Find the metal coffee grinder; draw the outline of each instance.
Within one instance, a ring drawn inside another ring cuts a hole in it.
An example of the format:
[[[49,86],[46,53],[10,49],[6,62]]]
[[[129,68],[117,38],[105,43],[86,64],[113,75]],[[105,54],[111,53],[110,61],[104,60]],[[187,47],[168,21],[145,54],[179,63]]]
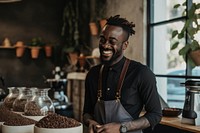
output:
[[[191,124],[196,126],[199,125],[200,125],[200,81],[194,80],[188,80],[183,84],[185,84],[186,90],[185,101],[182,114],[182,118],[181,123]]]

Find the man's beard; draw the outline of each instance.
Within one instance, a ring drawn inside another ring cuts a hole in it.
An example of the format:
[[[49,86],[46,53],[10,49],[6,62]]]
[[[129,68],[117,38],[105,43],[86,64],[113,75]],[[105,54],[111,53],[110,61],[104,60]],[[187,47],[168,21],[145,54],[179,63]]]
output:
[[[102,63],[105,65],[109,66],[113,64],[112,63],[116,60],[118,60],[116,59],[122,55],[122,50],[121,50],[117,52],[113,51],[113,54],[111,58],[109,59],[111,60],[106,60],[102,59],[102,55],[100,56],[101,62]]]

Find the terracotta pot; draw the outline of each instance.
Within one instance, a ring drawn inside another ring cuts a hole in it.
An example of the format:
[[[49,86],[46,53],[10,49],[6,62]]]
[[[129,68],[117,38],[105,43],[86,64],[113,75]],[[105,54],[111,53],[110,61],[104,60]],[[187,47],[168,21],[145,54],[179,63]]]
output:
[[[90,22],[92,23],[89,23],[91,35],[97,35],[98,34],[98,30],[97,26],[95,22]]]
[[[44,47],[45,49],[45,53],[46,57],[51,57],[52,53],[52,47],[50,46],[46,46]]]
[[[16,57],[22,57],[24,53],[25,49],[24,47],[17,47],[16,50]]]
[[[107,21],[106,19],[103,19],[99,21],[101,29],[104,27]]]
[[[200,50],[194,50],[196,51],[191,51],[189,54],[190,58],[192,59],[195,64],[195,65],[200,66]]]
[[[22,41],[18,41],[15,46],[16,48],[16,56],[18,57],[22,57],[24,53],[25,49],[24,44]]]
[[[34,59],[38,58],[40,49],[40,47],[31,47],[31,57]]]

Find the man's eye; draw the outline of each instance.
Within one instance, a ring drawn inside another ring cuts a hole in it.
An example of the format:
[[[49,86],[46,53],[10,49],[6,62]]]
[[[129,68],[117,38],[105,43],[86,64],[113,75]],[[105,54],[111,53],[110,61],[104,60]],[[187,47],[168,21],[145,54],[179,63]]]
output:
[[[109,40],[109,42],[111,45],[115,45],[116,43],[117,42],[113,40]]]
[[[106,40],[103,38],[101,38],[100,41],[100,43],[106,43]]]

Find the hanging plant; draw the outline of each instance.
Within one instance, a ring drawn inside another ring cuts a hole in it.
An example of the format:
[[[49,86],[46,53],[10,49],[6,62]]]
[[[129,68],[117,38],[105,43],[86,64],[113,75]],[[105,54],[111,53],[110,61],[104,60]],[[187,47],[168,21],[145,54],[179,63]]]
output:
[[[78,18],[78,0],[74,1],[75,0],[68,0],[66,3],[63,14],[63,24],[61,34],[62,37],[64,37],[64,41],[65,45],[63,50],[66,52],[72,52],[77,48],[79,47],[79,41]]]
[[[179,50],[179,55],[181,55],[186,62],[189,63],[192,68],[199,64],[195,62],[194,63],[193,57],[189,56],[195,51],[200,50],[200,46],[199,42],[200,40],[197,40],[197,35],[199,35],[200,31],[200,25],[199,21],[200,17],[200,11],[199,13],[200,7],[200,3],[192,3],[191,8],[190,6],[188,10],[186,13],[187,8],[183,13],[183,14],[187,13],[189,14],[186,14],[187,17],[183,27],[179,33],[178,30],[174,30],[172,33],[172,38],[178,37],[177,38],[179,39],[172,45],[171,50],[172,50],[177,48],[181,41],[181,39],[184,39],[186,35],[188,39],[187,43],[183,48]],[[182,6],[186,6],[186,2],[185,1],[182,5],[180,4],[175,5],[174,8],[177,9]],[[197,58],[199,58],[198,55]],[[197,53],[199,53],[198,51]]]

